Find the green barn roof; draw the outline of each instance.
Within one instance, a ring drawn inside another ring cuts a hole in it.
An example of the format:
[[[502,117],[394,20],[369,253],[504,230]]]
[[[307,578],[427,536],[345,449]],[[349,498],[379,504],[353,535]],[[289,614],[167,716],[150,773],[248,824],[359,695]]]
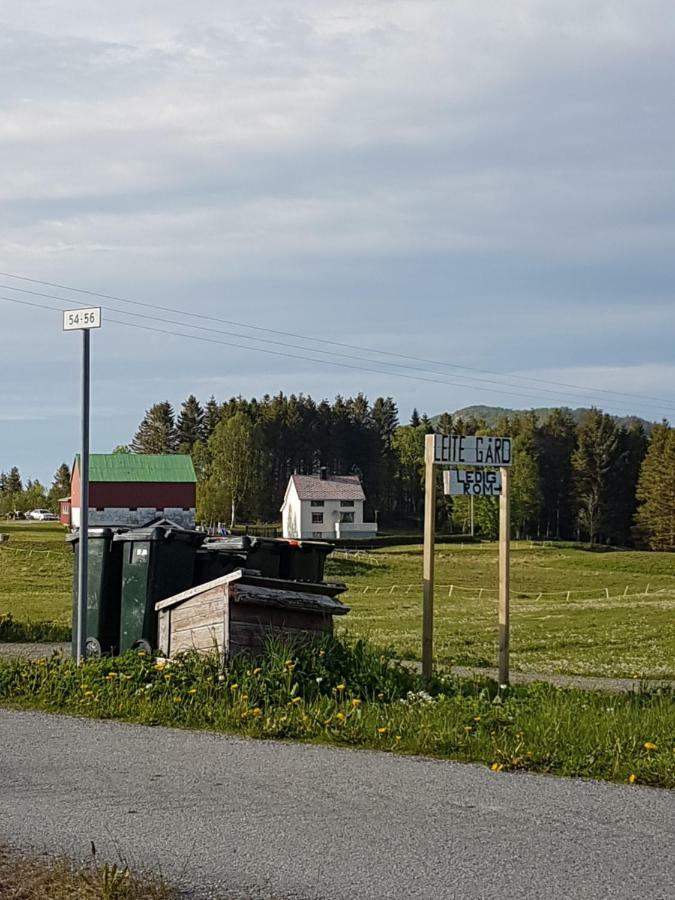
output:
[[[196,477],[194,467],[190,456],[181,454],[169,455],[159,455],[124,453],[114,454],[89,454],[89,478],[91,482],[152,482],[175,483],[196,483]],[[79,453],[75,460],[79,468]]]

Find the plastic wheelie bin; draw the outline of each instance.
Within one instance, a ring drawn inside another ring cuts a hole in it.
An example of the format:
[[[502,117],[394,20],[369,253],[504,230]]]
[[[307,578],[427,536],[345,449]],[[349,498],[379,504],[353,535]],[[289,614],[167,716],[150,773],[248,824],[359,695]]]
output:
[[[154,607],[157,602],[193,586],[196,552],[206,536],[202,533],[184,529],[171,525],[157,524],[152,526],[130,530],[115,537],[114,541],[122,546],[122,583],[120,613],[120,653],[132,649],[144,649],[148,652],[157,647],[157,615]]]
[[[282,540],[245,536],[231,537],[209,542],[204,547],[210,550],[214,549],[222,553],[230,553],[244,556],[246,560],[246,567],[252,570],[259,571],[263,577],[276,578],[284,577],[280,574],[284,564],[282,559],[287,551],[286,542]]]
[[[115,535],[121,533],[121,529],[103,528],[91,528],[88,533],[87,605],[85,632],[85,652],[88,657],[98,657],[104,654],[116,654],[119,648],[120,602],[122,571],[122,545],[114,541]],[[79,563],[79,532],[66,536],[74,550],[74,564],[72,618],[72,653],[75,658],[77,651],[78,581]]]
[[[237,553],[212,547],[202,547],[196,551],[193,584],[196,586],[218,578],[237,570],[247,568],[247,559],[245,553]]]
[[[283,578],[295,581],[301,581],[319,583],[323,581],[326,557],[334,550],[333,545],[327,542],[311,541],[287,540],[288,549],[283,555],[281,574]]]

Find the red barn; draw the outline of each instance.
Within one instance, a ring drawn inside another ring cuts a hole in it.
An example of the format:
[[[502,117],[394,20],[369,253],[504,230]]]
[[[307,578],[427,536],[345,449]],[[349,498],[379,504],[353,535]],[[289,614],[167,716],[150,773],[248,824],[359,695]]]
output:
[[[120,453],[116,454],[89,454],[89,523],[91,527],[114,526],[141,526],[159,518],[167,518],[187,528],[194,528],[196,507],[196,477],[191,458],[186,455],[153,455]],[[78,455],[74,462],[71,478],[71,497],[61,502],[62,522],[70,505],[68,525],[80,527],[80,468]]]

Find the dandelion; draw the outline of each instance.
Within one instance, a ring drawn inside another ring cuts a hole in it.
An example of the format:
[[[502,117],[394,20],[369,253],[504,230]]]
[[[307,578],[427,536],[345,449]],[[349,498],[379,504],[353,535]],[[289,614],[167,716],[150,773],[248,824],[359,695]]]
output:
[[[472,730],[472,726],[468,725],[463,727],[465,732],[469,732]]]
[[[633,773],[631,773],[628,778],[628,783],[632,785],[633,784],[637,781],[637,776]]]
[[[175,696],[174,699],[174,703],[179,704],[182,702],[182,698],[179,696]]]
[[[187,694],[192,695],[193,695],[197,693],[197,689],[196,688],[192,688],[188,690],[187,689]]]
[[[474,718],[474,722],[479,722],[481,720],[481,716],[475,716]]]
[[[94,696],[94,692],[90,690],[87,690],[84,695],[86,697],[92,697]]]
[[[255,717],[257,718],[262,716],[262,711],[260,707],[256,707],[252,709],[251,714]]]
[[[168,673],[163,676],[165,680],[165,681],[169,682],[172,677],[172,673]]]
[[[230,690],[232,691],[236,691],[237,690],[239,686],[238,683],[235,683],[230,686]]]
[[[167,663],[167,660],[162,658],[158,658],[155,662],[155,669],[160,670],[166,667]]]
[[[297,697],[293,697],[291,701],[292,704],[297,704],[303,701],[302,700],[302,699],[303,698],[295,696]]]
[[[325,656],[325,652],[323,649],[319,651],[319,655],[320,657],[324,657]]]
[[[380,735],[384,734],[387,732],[387,728],[385,727],[379,727],[377,730]]]
[[[340,691],[344,691],[346,687],[346,685],[343,681],[336,686],[336,690]]]
[[[247,718],[249,713],[248,714],[248,710],[244,710],[241,714],[240,718],[243,720]]]
[[[503,764],[501,763],[494,762],[491,766],[491,771],[497,772],[501,772],[503,769]]]
[[[656,745],[652,742],[648,741],[643,744],[644,749],[648,751],[652,751],[657,749]]]
[[[336,720],[341,722],[345,720],[345,714],[339,711],[336,715]]]
[[[399,742],[401,741],[401,735],[396,735],[395,738],[396,741]]]
[[[356,698],[352,698],[351,703],[352,707],[356,707],[360,706],[362,701],[360,699]]]
[[[254,676],[258,674],[262,671],[262,668],[261,667],[258,667],[254,668],[252,673]]]

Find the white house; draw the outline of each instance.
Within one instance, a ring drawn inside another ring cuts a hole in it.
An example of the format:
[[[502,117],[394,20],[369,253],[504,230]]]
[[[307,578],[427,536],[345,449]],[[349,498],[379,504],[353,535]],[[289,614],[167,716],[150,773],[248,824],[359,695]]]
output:
[[[374,522],[364,522],[364,508],[365,495],[358,476],[327,476],[323,473],[319,475],[294,475],[290,477],[281,509],[284,538],[311,539],[369,538],[376,535],[378,525]]]

